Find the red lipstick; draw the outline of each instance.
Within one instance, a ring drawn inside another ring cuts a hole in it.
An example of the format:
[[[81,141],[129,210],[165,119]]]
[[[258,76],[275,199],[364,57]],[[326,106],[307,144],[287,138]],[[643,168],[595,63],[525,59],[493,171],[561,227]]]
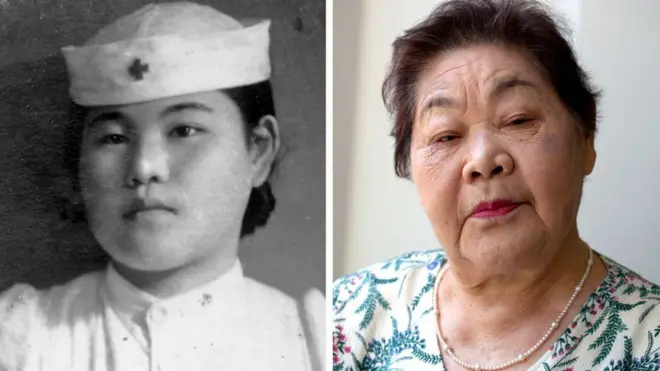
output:
[[[494,217],[503,216],[515,210],[521,203],[516,203],[509,200],[500,199],[487,202],[483,202],[477,205],[472,211],[471,216],[477,218],[490,218]]]

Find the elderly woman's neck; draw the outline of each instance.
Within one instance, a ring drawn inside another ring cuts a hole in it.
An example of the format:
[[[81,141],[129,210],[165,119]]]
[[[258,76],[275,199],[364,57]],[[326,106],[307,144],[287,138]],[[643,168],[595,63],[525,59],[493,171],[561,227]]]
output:
[[[474,269],[465,271],[460,269],[469,269],[460,265],[450,265],[441,284],[440,301],[440,311],[443,312],[443,306],[460,311],[469,318],[473,326],[492,334],[499,334],[503,331],[513,330],[527,320],[533,321],[547,316],[550,321],[542,321],[549,323],[559,314],[568,301],[586,271],[589,254],[589,246],[577,237],[560,248],[558,254],[547,264],[536,269],[517,270],[512,269],[489,276]],[[573,306],[582,304],[584,294],[592,291],[604,278],[605,267],[595,253],[594,264],[584,283],[582,295],[577,297]]]

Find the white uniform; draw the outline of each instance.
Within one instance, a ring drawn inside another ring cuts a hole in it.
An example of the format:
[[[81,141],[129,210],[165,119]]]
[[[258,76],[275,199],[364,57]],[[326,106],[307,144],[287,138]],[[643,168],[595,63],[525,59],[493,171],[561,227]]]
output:
[[[0,295],[0,370],[23,371],[111,371],[160,370],[164,371],[201,370],[320,370],[322,347],[313,340],[323,337],[323,296],[317,292],[306,300],[296,300],[279,291],[243,276],[241,265],[237,262],[230,271],[209,284],[176,297],[160,300],[136,288],[124,279],[110,266],[106,271],[87,274],[63,285],[39,292],[29,285],[17,285]]]

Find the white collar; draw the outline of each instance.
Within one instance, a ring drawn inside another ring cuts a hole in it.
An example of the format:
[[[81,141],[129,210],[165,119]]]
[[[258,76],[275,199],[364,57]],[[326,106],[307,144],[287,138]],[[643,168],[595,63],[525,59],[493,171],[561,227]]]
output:
[[[244,308],[243,303],[245,298],[243,269],[238,258],[227,272],[210,282],[186,292],[166,299],[161,299],[138,288],[121,276],[111,264],[107,266],[105,277],[104,292],[107,303],[117,314],[130,332],[145,346],[147,341],[146,315],[149,310],[157,306],[160,311],[164,309],[169,313],[178,317],[200,317],[210,313],[216,316],[222,316],[223,312],[234,311],[238,308]]]

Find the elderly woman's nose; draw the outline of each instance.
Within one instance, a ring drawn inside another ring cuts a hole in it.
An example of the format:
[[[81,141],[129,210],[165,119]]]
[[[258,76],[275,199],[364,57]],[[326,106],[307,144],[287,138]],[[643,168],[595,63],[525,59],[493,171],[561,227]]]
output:
[[[166,182],[169,178],[170,174],[168,155],[165,144],[153,139],[141,140],[132,143],[132,149],[128,152],[126,182],[128,187],[133,188],[143,185]]]
[[[471,183],[483,179],[489,179],[498,176],[505,176],[512,173],[514,166],[514,161],[504,146],[500,145],[497,139],[486,134],[478,137],[471,141],[470,146],[469,156],[463,169],[463,177],[466,182]]]

